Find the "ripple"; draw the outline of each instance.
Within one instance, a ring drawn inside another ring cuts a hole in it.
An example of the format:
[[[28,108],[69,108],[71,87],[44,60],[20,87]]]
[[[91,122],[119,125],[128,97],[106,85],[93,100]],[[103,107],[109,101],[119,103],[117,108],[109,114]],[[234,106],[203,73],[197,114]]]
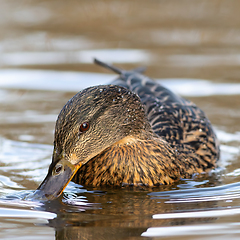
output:
[[[92,63],[94,58],[104,59],[104,61],[118,63],[135,63],[147,61],[150,57],[150,53],[146,51],[138,49],[95,49],[93,50],[84,50],[68,52],[64,51],[62,52],[58,51],[58,52],[54,51],[54,52],[49,51],[45,52],[41,51],[42,52],[23,52],[5,53],[1,54],[0,58],[0,62],[5,65],[10,66],[33,65],[39,65],[62,64],[85,63]]]
[[[62,91],[75,92],[84,88],[86,88],[92,85],[106,84],[113,80],[116,75],[112,74],[85,73],[73,72],[65,72],[42,70],[31,70],[8,69],[4,70],[0,70],[0,88],[15,89],[40,90],[55,91]],[[51,79],[51,81],[48,80]]]
[[[221,158],[219,164],[223,165],[221,166],[224,167],[225,167],[233,162],[240,154],[240,150],[239,148],[234,146],[225,145],[221,144],[223,145],[220,145],[221,154]]]
[[[238,131],[234,133],[228,133],[225,131],[218,129],[216,129],[216,133],[218,138],[221,142],[230,142],[235,141],[240,142],[240,132]]]
[[[183,96],[187,96],[200,97],[218,95],[239,95],[240,93],[240,84],[238,83],[217,83],[206,80],[196,79],[158,79],[158,82],[169,88],[173,91]]]
[[[8,140],[10,139],[0,138],[0,161],[1,165],[0,168],[0,172],[1,176],[0,181],[2,181],[3,185],[15,188],[23,187],[16,182],[16,178],[20,179],[17,181],[21,181],[22,177],[28,177],[32,181],[40,182],[44,177],[46,173],[46,169],[47,169],[50,162],[50,155],[51,157],[53,147],[49,145],[42,144],[38,144],[16,141]],[[28,163],[26,165],[26,159],[28,159]]]
[[[239,215],[240,213],[240,208],[234,208],[230,209],[213,210],[205,211],[197,211],[185,212],[175,213],[159,214],[152,215],[153,219],[167,219],[186,218],[200,218],[215,217],[230,216],[235,215]]]
[[[2,117],[0,120],[0,123],[16,124],[16,123],[20,124],[21,123],[37,123],[54,122],[57,120],[57,116],[59,115],[53,114],[43,114],[34,112],[26,111],[28,112],[18,113],[11,113],[7,112],[1,113]],[[26,139],[26,137],[28,141],[30,136],[25,137],[27,136],[26,135],[21,137],[22,140]]]
[[[198,236],[209,235],[208,237],[212,235],[222,235],[222,233],[225,237],[227,234],[240,233],[239,227],[240,223],[226,223],[222,224],[213,224],[191,225],[180,226],[166,227],[154,227],[148,228],[146,232],[142,233],[141,236],[148,237],[152,237],[171,236]]]
[[[23,186],[22,186],[19,184],[18,184],[10,179],[9,177],[0,175],[0,186],[4,188],[6,187],[15,188],[23,188]]]
[[[19,209],[5,208],[0,208],[0,217],[17,218],[33,218],[50,219],[54,219],[57,215],[54,213],[52,213],[44,211],[28,210]]]
[[[240,197],[240,183],[239,182],[235,183],[227,184],[215,187],[209,187],[193,189],[176,190],[172,191],[158,192],[154,192],[148,194],[154,198],[166,199],[168,200],[164,202],[166,203],[170,203],[197,202],[216,201],[234,199],[239,199]]]
[[[0,205],[3,205],[7,207],[15,207],[19,208],[30,207],[28,208],[38,207],[43,205],[44,204],[39,202],[33,201],[29,201],[20,199],[15,196],[15,199],[9,199],[11,198],[5,199],[0,199]],[[21,194],[22,195],[21,197],[23,196],[27,196],[27,191],[25,191],[25,192]],[[20,196],[20,194],[19,193],[19,198]]]
[[[106,74],[82,72],[64,72],[44,70],[36,70],[4,69],[0,71],[0,87],[10,89],[25,89],[38,90],[59,91],[63,91],[76,92],[82,89],[86,88],[90,86],[102,84],[107,84],[113,80],[117,76],[114,74]],[[202,97],[206,96],[217,95],[240,95],[240,83],[215,83],[207,80],[195,79],[157,79],[157,81],[173,91],[181,95],[186,96]],[[51,81],[47,80],[51,78]]]

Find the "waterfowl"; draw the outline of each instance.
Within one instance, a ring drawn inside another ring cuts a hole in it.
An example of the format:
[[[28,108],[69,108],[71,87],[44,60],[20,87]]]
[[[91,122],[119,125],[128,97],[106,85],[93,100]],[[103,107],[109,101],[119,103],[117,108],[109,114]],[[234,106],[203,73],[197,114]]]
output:
[[[55,132],[54,149],[52,160],[47,176],[34,194],[49,199],[57,198],[71,180],[85,186],[100,186],[107,185],[116,186],[131,185],[152,187],[164,184],[170,184],[182,178],[190,178],[193,174],[206,172],[214,168],[219,157],[219,147],[217,139],[210,122],[202,110],[193,103],[175,94],[155,81],[142,74],[142,68],[129,71],[122,70],[114,66],[95,60],[97,64],[112,70],[120,76],[109,85],[102,85],[90,87],[79,92],[68,101],[61,111],[56,122]]]

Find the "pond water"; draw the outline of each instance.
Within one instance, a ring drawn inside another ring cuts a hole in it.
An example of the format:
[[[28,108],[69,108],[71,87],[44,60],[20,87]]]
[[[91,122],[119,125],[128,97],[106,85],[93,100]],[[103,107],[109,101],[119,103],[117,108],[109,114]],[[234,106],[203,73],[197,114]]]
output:
[[[0,239],[171,239],[239,239],[240,235],[240,134],[239,126],[240,122],[240,16],[238,12],[240,5],[239,1],[205,1],[175,0],[129,1],[111,0],[87,1],[53,1],[1,0],[0,49],[0,212]],[[44,178],[51,160],[54,127],[57,116],[64,104],[77,92],[91,85],[106,84],[117,76],[92,64],[93,57],[130,69],[139,66],[147,66],[146,74],[152,77],[175,92],[193,101],[205,111],[213,125],[221,144],[221,157],[218,168],[207,177],[200,177],[179,182],[172,186],[165,186],[151,190],[88,188],[71,182],[58,200],[43,202],[24,200],[27,195],[35,190]]]

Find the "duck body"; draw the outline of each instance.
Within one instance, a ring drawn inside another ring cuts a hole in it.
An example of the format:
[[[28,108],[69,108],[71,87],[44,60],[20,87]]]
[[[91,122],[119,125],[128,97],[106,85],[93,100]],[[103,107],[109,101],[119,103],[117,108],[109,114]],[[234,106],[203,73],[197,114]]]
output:
[[[119,186],[126,185],[136,185],[155,186],[163,184],[170,184],[182,178],[190,178],[193,174],[198,173],[206,172],[214,168],[219,157],[219,148],[217,139],[210,122],[202,110],[193,103],[175,94],[166,88],[154,81],[138,72],[139,71],[120,71],[120,76],[110,84],[125,88],[130,92],[135,93],[139,98],[144,110],[150,129],[146,127],[140,132],[136,134],[131,134],[116,142],[94,157],[81,167],[73,179],[74,182],[84,185],[90,185],[94,186],[107,185]],[[132,108],[129,111],[129,117],[128,121],[134,122],[137,115]],[[128,104],[123,104],[122,108],[128,108]],[[106,67],[111,68],[111,66],[103,64]]]
[[[96,63],[121,75],[109,85],[101,85],[87,88],[79,92],[65,104],[58,117],[56,124],[53,157],[46,177],[34,194],[35,198],[51,200],[59,196],[71,180],[85,186],[120,186],[131,185],[152,187],[164,184],[170,184],[182,178],[190,178],[193,174],[207,172],[215,167],[219,156],[219,145],[211,124],[204,112],[193,103],[177,95],[151,79],[141,74],[142,69],[137,69],[130,71],[125,71],[99,61],[95,59]]]

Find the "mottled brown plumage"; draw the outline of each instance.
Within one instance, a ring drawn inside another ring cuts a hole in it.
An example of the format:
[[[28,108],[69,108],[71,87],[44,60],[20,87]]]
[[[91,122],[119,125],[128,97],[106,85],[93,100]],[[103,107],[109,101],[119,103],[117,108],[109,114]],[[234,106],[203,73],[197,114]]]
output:
[[[114,71],[120,73],[120,77],[109,85],[92,87],[84,90],[73,97],[66,105],[60,114],[57,122],[55,148],[68,149],[78,155],[78,149],[86,154],[83,159],[83,165],[72,180],[80,184],[97,186],[102,185],[110,185],[119,186],[127,184],[154,186],[161,184],[169,184],[181,178],[190,178],[192,174],[204,172],[213,169],[219,156],[219,149],[216,137],[212,129],[210,122],[202,111],[193,103],[178,96],[162,86],[136,71],[123,71],[114,67]],[[75,143],[78,133],[79,124],[84,121],[89,121],[92,127],[82,138],[79,143]],[[75,137],[72,130],[76,126]],[[99,127],[94,127],[97,121]],[[106,66],[112,70],[112,66]],[[70,133],[70,141],[67,140]],[[103,63],[96,61],[103,66]]]
[[[68,101],[61,111],[56,124],[53,159],[47,177],[38,189],[49,199],[57,198],[71,179],[80,184],[94,186],[109,185],[114,186],[133,185],[156,186],[163,184],[170,184],[182,178],[189,178],[195,173],[206,172],[214,168],[219,157],[219,145],[210,122],[202,111],[193,103],[179,96],[140,73],[144,69],[137,69],[130,71],[124,71],[96,60],[96,63],[114,71],[121,76],[110,84],[90,87],[81,91]],[[58,185],[54,186],[55,182],[62,182]]]

